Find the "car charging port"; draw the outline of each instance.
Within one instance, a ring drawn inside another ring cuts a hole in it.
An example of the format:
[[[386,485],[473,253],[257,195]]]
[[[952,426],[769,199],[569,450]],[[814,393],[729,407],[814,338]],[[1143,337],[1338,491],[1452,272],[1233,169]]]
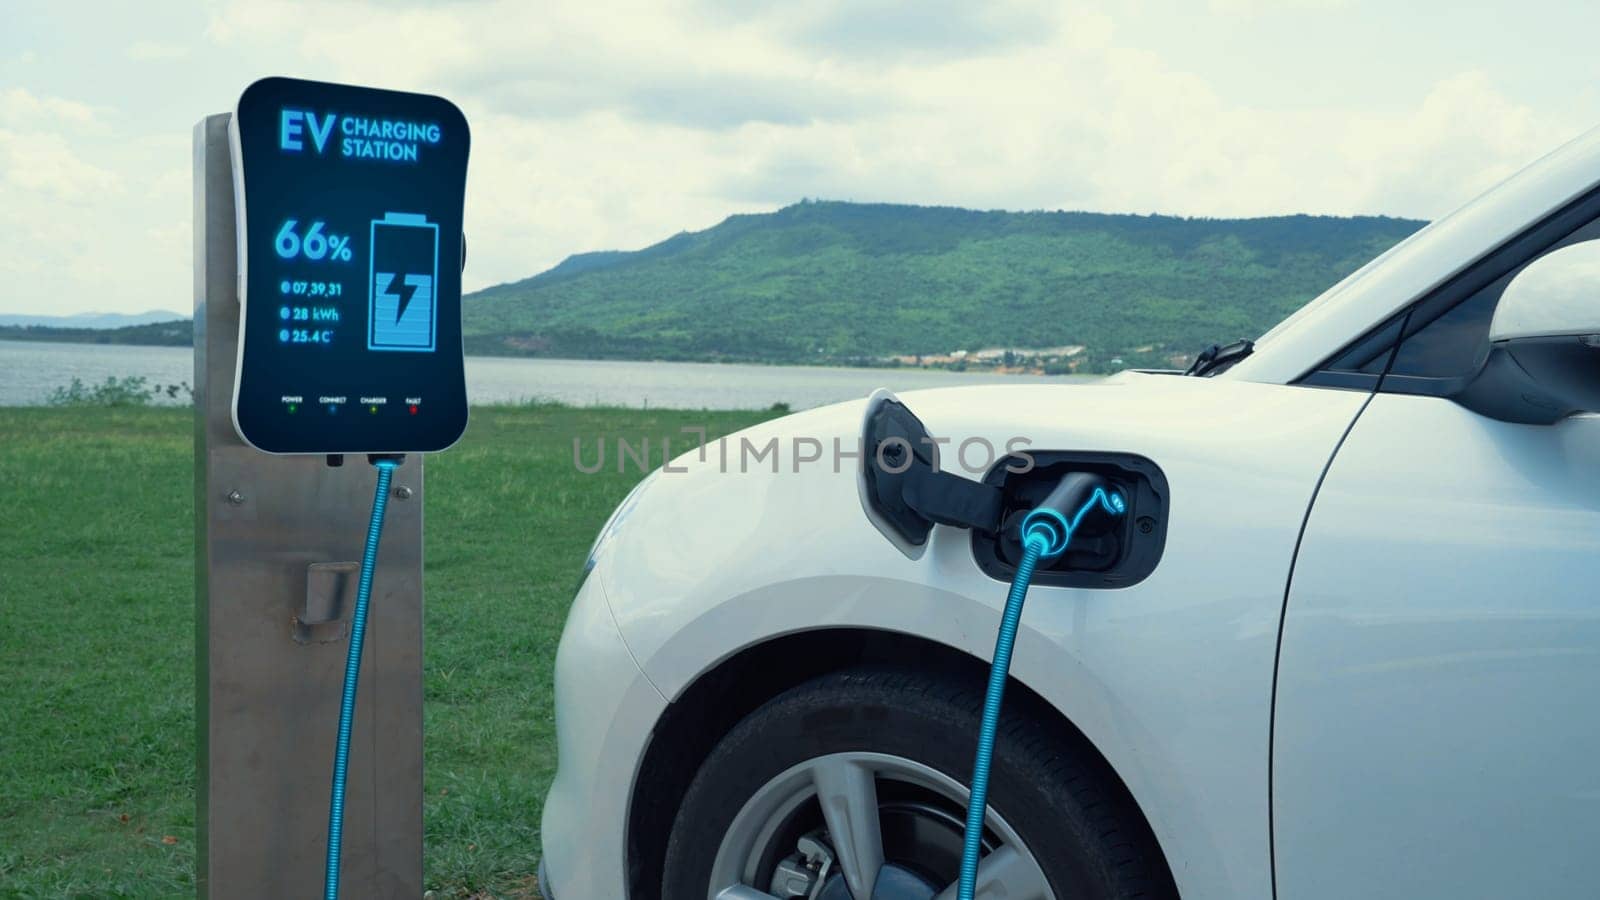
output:
[[[1000,581],[1011,581],[1023,556],[1023,520],[1074,474],[1093,476],[1126,501],[1126,515],[1087,517],[1074,533],[1069,548],[1057,558],[1041,560],[1032,582],[1041,585],[1100,588],[1125,587],[1142,581],[1155,567],[1164,547],[1169,497],[1165,476],[1153,462],[1135,454],[1062,451],[1033,451],[1027,457],[1009,457],[998,462],[985,477],[984,484],[1000,489],[1000,527],[993,532],[973,530],[971,539],[975,558],[983,572]]]
[[[980,726],[965,819],[957,898],[975,900],[986,819],[988,781],[1012,652],[1028,590],[1032,584],[1108,589],[1134,585],[1153,572],[1164,547],[1169,497],[1166,478],[1152,460],[1123,452],[1032,451],[1002,458],[979,483],[939,469],[938,443],[915,414],[886,390],[871,395],[864,409],[857,488],[866,518],[900,551],[913,561],[924,554],[935,525],[969,530],[976,563],[987,575],[1011,584],[997,633]],[[789,858],[773,893],[816,896],[810,859]],[[850,885],[858,897],[874,893],[871,882]]]

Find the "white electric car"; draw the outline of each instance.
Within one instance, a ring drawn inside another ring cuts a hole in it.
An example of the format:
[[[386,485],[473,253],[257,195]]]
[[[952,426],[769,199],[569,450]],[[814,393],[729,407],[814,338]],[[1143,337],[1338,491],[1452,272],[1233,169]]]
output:
[[[1037,578],[1021,621],[995,756],[978,896],[992,898],[1475,898],[1600,896],[1600,586],[1600,417],[1600,330],[1600,130],[1570,144],[1360,269],[1256,341],[1206,355],[1188,375],[1128,372],[1096,383],[949,388],[831,406],[780,419],[686,455],[643,481],[598,536],[555,663],[560,766],[543,814],[543,888],[553,900],[952,897],[985,680],[1016,549],[1008,524],[1052,476],[1085,467],[1126,487],[1129,514]],[[939,442],[947,472],[1002,506],[1002,524],[987,531],[933,523],[883,488],[872,437],[886,407]]]

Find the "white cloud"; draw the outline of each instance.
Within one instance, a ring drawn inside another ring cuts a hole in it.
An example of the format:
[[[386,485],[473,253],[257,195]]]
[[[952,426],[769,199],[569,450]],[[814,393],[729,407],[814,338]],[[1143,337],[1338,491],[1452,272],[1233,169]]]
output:
[[[1220,61],[1255,50],[1242,44],[1180,56],[1153,43],[1152,22],[1174,29],[1163,12],[1113,2],[838,0],[792,4],[702,1],[543,3],[473,0],[441,4],[337,0],[241,0],[213,6],[200,41],[138,39],[112,45],[132,60],[157,61],[185,53],[217,83],[245,87],[264,59],[289,74],[444,93],[467,111],[474,133],[468,202],[469,288],[531,275],[573,252],[643,246],[685,229],[706,228],[731,213],[766,209],[807,197],[1009,208],[1062,208],[1225,216],[1296,212],[1436,216],[1578,131],[1600,101],[1592,85],[1542,108],[1517,91],[1530,77],[1511,61],[1478,58],[1479,71],[1433,62],[1376,89],[1344,86],[1372,61],[1344,52],[1314,74],[1264,69],[1256,79],[1321,78],[1333,86],[1307,99],[1286,91],[1269,103]],[[32,271],[38,298],[83,297],[82,307],[182,306],[188,293],[188,135],[168,117],[158,128],[143,107],[107,109],[14,87],[0,89],[0,227],[14,238],[0,257],[0,274]],[[1230,29],[1272,28],[1315,43],[1308,25],[1343,20],[1357,0],[1208,0]],[[139,238],[91,249],[109,221]],[[153,77],[188,77],[173,66],[129,66]]]
[[[765,30],[825,58],[952,58],[1047,42],[1057,30],[1062,7],[1025,0],[986,0],[977,4],[968,0],[816,0],[806,3],[728,3],[724,0],[707,0],[696,7],[704,21],[724,25],[732,22],[755,21]]]
[[[84,135],[102,134],[94,109],[86,104],[62,98],[36,95],[19,87],[0,91],[0,185],[14,206],[35,196],[53,200],[81,200],[117,190],[120,184],[114,174],[83,159],[76,148]]]
[[[1505,96],[1482,71],[1467,71],[1444,79],[1433,86],[1419,105],[1398,117],[1355,116],[1339,145],[1357,201],[1417,210],[1419,214],[1436,216],[1484,191],[1529,162],[1579,133],[1581,123],[1562,116],[1543,116]]]
[[[138,40],[128,46],[124,53],[128,59],[141,62],[179,60],[188,56],[188,48],[180,44],[145,40]]]
[[[0,92],[0,233],[8,237],[0,245],[0,270],[10,287],[4,308],[61,314],[91,308],[122,309],[185,306],[188,241],[175,242],[162,230],[183,219],[172,211],[187,211],[187,179],[181,193],[170,193],[174,185],[150,166],[145,141],[120,138],[101,110],[79,101],[13,88]]]
[[[15,191],[19,199],[29,194],[43,195],[51,199],[80,201],[100,196],[119,189],[119,181],[113,173],[85,161],[75,154],[69,141],[61,134],[33,132],[24,133],[0,128],[0,182],[9,194]]]
[[[1242,17],[1250,17],[1270,13],[1278,14],[1305,11],[1323,11],[1351,6],[1350,0],[1208,0],[1207,7],[1212,14]]]
[[[0,90],[0,124],[13,128],[37,125],[59,125],[86,126],[96,124],[98,120],[96,109],[87,104],[57,97],[41,96],[19,87]]]

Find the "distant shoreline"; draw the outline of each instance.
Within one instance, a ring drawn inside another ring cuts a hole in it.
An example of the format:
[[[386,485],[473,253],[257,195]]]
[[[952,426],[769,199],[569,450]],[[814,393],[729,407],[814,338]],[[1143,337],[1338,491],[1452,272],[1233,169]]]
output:
[[[469,336],[466,341],[467,355],[479,358],[533,359],[584,362],[654,362],[720,365],[794,366],[811,368],[908,370],[989,373],[1000,375],[1050,375],[1055,376],[1107,374],[1090,370],[1055,371],[1052,365],[1007,365],[1001,360],[974,359],[966,361],[950,361],[949,355],[938,355],[940,361],[920,365],[892,359],[838,358],[803,360],[723,357],[632,356],[601,354],[581,356],[520,352],[506,349],[499,336]],[[192,320],[175,321],[112,329],[61,328],[50,326],[0,326],[0,341],[23,343],[45,343],[90,346],[126,346],[192,348]],[[1030,348],[1017,348],[1020,356]]]
[[[824,366],[796,366],[663,361],[593,360],[468,356],[468,397],[472,403],[556,400],[567,404],[680,409],[767,409],[778,403],[802,410],[863,397],[880,387],[898,392],[979,385],[1069,384],[1096,376],[1047,376],[902,368],[894,369]],[[194,356],[188,348],[57,342],[0,342],[0,405],[38,405],[79,378],[88,391],[108,384],[122,390],[128,378],[145,378],[144,387],[193,384]]]
[[[193,322],[187,318],[162,322],[113,328],[81,328],[53,326],[17,325],[0,325],[0,339],[21,342],[68,343],[78,344],[193,347]]]

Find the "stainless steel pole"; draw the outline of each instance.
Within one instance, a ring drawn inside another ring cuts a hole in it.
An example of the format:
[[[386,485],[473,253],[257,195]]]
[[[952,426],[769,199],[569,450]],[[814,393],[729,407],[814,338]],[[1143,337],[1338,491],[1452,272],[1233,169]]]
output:
[[[237,899],[321,896],[329,791],[348,623],[376,474],[363,457],[334,468],[324,458],[272,456],[244,446],[230,420],[239,320],[235,209],[226,113],[205,118],[194,129],[195,481],[197,808],[197,890],[200,897]],[[422,459],[414,454],[396,471],[374,584],[348,779],[342,886],[345,899],[422,896]]]

